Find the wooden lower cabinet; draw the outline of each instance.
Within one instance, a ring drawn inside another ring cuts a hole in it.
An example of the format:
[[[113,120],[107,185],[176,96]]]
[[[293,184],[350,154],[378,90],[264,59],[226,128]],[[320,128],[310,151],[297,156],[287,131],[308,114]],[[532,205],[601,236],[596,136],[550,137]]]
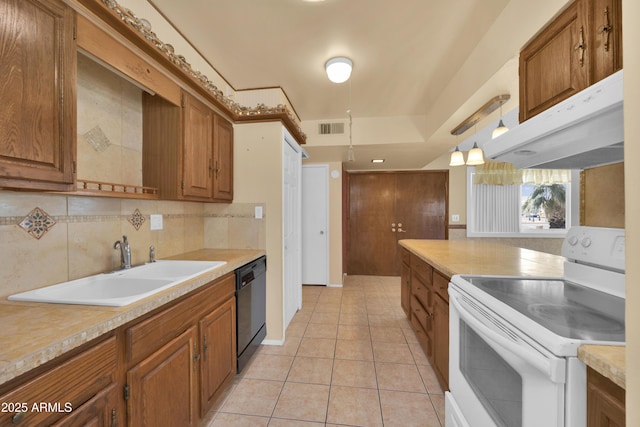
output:
[[[88,401],[58,422],[52,425],[52,427],[84,427],[88,426],[97,427],[112,427],[117,425],[117,421],[118,413],[117,414],[118,399],[120,396],[119,389],[115,384],[111,384]]]
[[[189,294],[121,327],[68,356],[63,356],[38,369],[38,375],[25,374],[24,379],[19,378],[0,386],[0,403],[23,402],[28,405],[3,406],[0,416],[0,426],[120,426],[125,424],[132,427],[156,426],[196,426],[236,374],[236,327],[235,274],[229,273]],[[39,411],[32,406],[39,403],[54,405]]]
[[[174,426],[195,426],[199,419],[207,413],[222,390],[234,378],[236,367],[235,275],[231,273],[163,310],[129,327],[126,332],[126,359],[132,366],[127,373],[125,392],[127,402],[129,426],[134,427],[166,425]]]
[[[91,347],[65,360],[51,362],[52,366],[39,375],[20,384],[5,392],[0,393],[0,402],[4,405],[0,414],[0,426],[18,425],[23,426],[62,425],[69,426],[78,425],[75,420],[90,418],[99,420],[96,425],[110,425],[111,413],[117,409],[117,402],[97,397],[108,393],[111,387],[115,386],[116,378],[116,338],[112,336],[95,344]],[[109,414],[105,419],[105,414]]]
[[[401,298],[404,309],[404,299],[408,298],[410,310],[407,314],[413,329],[422,348],[434,369],[440,383],[444,389],[448,391],[449,357],[449,310],[447,289],[449,277],[440,272],[427,262],[403,248],[410,256],[410,265],[403,264],[401,281],[402,285],[401,292]]]
[[[587,368],[587,427],[624,427],[626,414],[625,403],[626,391],[614,383],[591,368]]]
[[[127,372],[127,385],[125,394],[129,395],[127,401],[128,425],[132,427],[155,426],[193,426],[197,422],[195,410],[197,387],[196,381],[197,345],[197,329],[193,326],[146,358]]]
[[[230,300],[200,320],[199,325],[202,353],[202,358],[200,366],[201,375],[200,400],[200,414],[202,418],[207,413],[228,382],[236,375],[236,309],[235,300]]]

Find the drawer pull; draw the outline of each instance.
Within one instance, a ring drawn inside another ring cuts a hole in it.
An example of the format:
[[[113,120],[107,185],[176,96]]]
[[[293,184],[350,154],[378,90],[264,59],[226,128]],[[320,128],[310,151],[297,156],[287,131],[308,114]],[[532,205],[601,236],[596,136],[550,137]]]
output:
[[[22,422],[24,419],[26,415],[26,412],[18,412],[14,414],[11,420],[12,422],[12,424],[16,425]]]

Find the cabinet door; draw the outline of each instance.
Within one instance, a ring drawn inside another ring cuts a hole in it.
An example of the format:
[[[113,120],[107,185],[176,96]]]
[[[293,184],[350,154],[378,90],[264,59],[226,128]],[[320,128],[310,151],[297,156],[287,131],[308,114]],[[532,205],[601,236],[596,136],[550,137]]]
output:
[[[590,0],[590,6],[591,48],[592,66],[590,84],[593,84],[621,69],[622,69],[622,13],[621,0]]]
[[[201,418],[208,412],[222,388],[235,376],[236,370],[236,308],[235,299],[232,298],[205,317],[199,322],[202,353],[201,370]]]
[[[107,427],[117,425],[117,413],[116,409],[118,404],[118,389],[114,383],[110,386],[102,391],[78,408],[74,410],[71,414],[58,422],[52,425],[52,427],[79,427],[84,426]]]
[[[197,389],[195,376],[197,352],[197,338],[196,327],[193,326],[143,360],[127,372],[127,380],[129,391],[129,395],[127,403],[128,413],[128,425],[132,427],[179,426],[192,426],[196,424],[195,406]]]
[[[233,129],[232,124],[228,122],[220,116],[215,115],[214,120],[214,171],[213,194],[214,199],[218,200],[229,201],[233,201]]]
[[[76,48],[73,36],[75,17],[74,11],[59,0],[5,0],[0,3],[0,73],[2,80],[0,87],[0,178],[0,187],[61,190],[72,190],[75,177],[73,169],[76,142]]]
[[[449,306],[438,294],[434,298],[434,367],[444,388],[448,389],[449,365]]]
[[[626,414],[625,405],[626,391],[591,368],[587,368],[587,427],[624,427]]]
[[[184,134],[183,149],[183,196],[201,199],[211,199],[213,192],[213,159],[212,155],[213,145],[213,113],[210,108],[193,97],[185,93],[183,97],[183,130]]]
[[[577,0],[550,24],[520,52],[520,104],[519,115],[522,122],[536,115],[557,103],[573,95],[588,86],[589,54],[588,48],[589,38],[587,17],[585,1]]]

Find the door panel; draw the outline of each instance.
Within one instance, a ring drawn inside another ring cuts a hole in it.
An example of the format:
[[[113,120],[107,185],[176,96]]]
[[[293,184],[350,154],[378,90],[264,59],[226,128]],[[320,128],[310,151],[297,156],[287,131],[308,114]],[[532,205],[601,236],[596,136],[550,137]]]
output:
[[[354,275],[393,275],[396,252],[396,237],[391,225],[394,221],[395,209],[395,191],[396,179],[394,174],[384,173],[373,173],[369,174],[350,174],[348,234],[348,266],[347,273]]]
[[[400,252],[397,241],[404,239],[447,239],[448,171],[421,171],[419,172],[387,172],[355,173],[349,174],[349,202],[347,228],[347,274],[395,276],[399,276],[401,271]]]

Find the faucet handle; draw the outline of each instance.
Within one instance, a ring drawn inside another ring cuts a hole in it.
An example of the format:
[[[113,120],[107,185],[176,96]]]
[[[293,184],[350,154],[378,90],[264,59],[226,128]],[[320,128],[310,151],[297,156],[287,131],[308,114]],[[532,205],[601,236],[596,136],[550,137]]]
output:
[[[155,255],[155,248],[152,244],[149,248],[149,255],[150,263],[156,262]]]

